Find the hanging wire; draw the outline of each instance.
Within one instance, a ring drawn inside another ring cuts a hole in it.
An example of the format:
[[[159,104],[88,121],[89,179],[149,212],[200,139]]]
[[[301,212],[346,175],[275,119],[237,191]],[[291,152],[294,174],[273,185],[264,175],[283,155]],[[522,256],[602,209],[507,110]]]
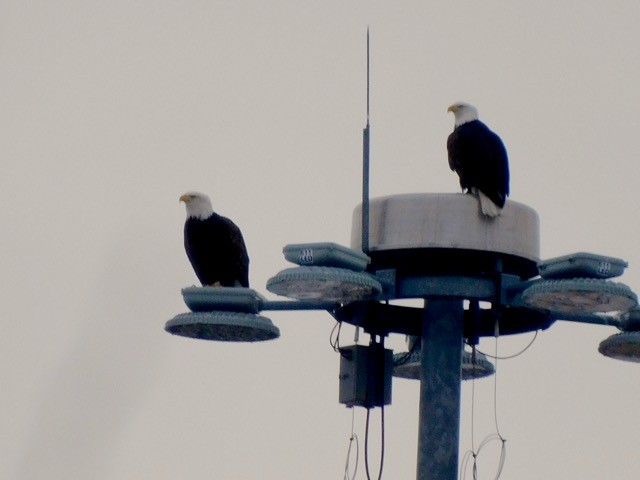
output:
[[[466,478],[466,474],[468,467],[468,465],[470,458],[474,458],[474,467],[475,469],[476,460],[475,460],[477,455],[476,454],[474,450],[470,450],[466,451],[462,458],[460,470],[461,470],[461,480],[465,480]]]
[[[499,461],[496,473],[495,480],[500,478],[506,459],[506,440],[497,434],[491,434],[483,440],[476,451],[469,450],[464,454],[461,466],[461,472],[462,470],[461,480],[466,480],[469,463],[472,460],[472,480],[478,480],[478,468],[477,461],[482,451],[486,446],[495,441],[501,441],[501,449]]]
[[[359,462],[359,444],[357,435],[354,432],[354,426],[355,408],[352,407],[351,435],[349,440],[349,444],[346,457],[344,475],[344,480],[353,480],[356,478],[357,470]],[[349,474],[350,465],[352,449],[355,442],[355,464],[354,469],[352,475]]]
[[[385,425],[384,404],[381,407],[381,449],[380,464],[379,471],[378,480],[381,480],[382,476],[384,462],[385,444]]]
[[[498,374],[497,376],[498,368],[498,361],[500,358],[498,355],[499,325],[497,321],[496,322],[495,351],[495,363],[494,368],[495,372],[494,377],[494,418],[496,430],[497,434],[503,442],[507,441],[501,435],[498,423],[497,404],[497,388]],[[537,336],[538,331],[536,331],[536,334],[530,343],[525,349],[524,351],[530,347]]]
[[[369,435],[370,413],[370,409],[367,408],[365,428],[365,469],[367,480],[371,480],[369,469],[368,446]]]
[[[462,480],[466,478],[469,462],[472,461],[472,476],[473,480],[477,480],[478,476],[478,469],[477,460],[483,448],[492,442],[497,441],[501,442],[500,454],[495,479],[496,480],[500,478],[506,459],[506,439],[501,435],[498,422],[497,393],[498,359],[511,358],[515,356],[503,357],[499,357],[498,352],[499,326],[499,321],[496,319],[495,330],[495,355],[491,356],[487,355],[495,360],[494,370],[494,400],[493,405],[494,421],[496,432],[487,436],[480,444],[476,451],[475,446],[474,430],[475,392],[475,374],[472,383],[472,399],[471,422],[471,437],[472,449],[466,452],[461,463],[461,476]],[[476,349],[474,344],[472,352],[473,368],[475,372],[475,357]],[[537,330],[536,335],[527,347],[517,355],[520,355],[530,347],[537,335]]]
[[[378,480],[381,480],[382,476],[383,469],[384,463],[385,439],[385,433],[384,428],[385,424],[384,419],[384,406],[381,406],[381,451],[379,469],[378,476]],[[367,408],[366,420],[365,433],[365,468],[367,480],[371,480],[370,472],[369,468],[368,449],[369,430],[370,418],[370,413],[371,409]]]
[[[475,372],[476,368],[475,357],[476,349],[474,344],[472,351],[473,374],[472,381],[472,395],[471,418],[471,437],[472,451],[476,452],[475,451],[475,438],[474,434],[475,420],[475,391],[476,377]]]
[[[336,353],[340,352],[339,351],[339,339],[342,323],[341,321],[336,321],[330,333],[329,341],[331,346]]]
[[[475,358],[476,350],[476,346],[472,344],[472,363],[471,396],[471,449],[465,452],[460,467],[461,473],[460,473],[462,480],[465,480],[469,461],[473,457],[473,463],[474,479],[475,476],[477,461],[476,462],[477,454],[475,447],[475,387],[476,377],[475,373],[476,367]]]
[[[507,360],[515,358],[521,355],[527,351],[533,344],[537,338],[539,332],[540,331],[536,330],[533,337],[529,343],[520,351],[512,355],[505,356],[501,357],[497,357],[496,355],[492,355],[479,350],[477,352],[482,354],[491,359],[496,360]]]
[[[341,331],[342,323],[341,321],[337,321],[330,333],[329,341],[332,348],[334,352],[338,353],[343,357],[347,359],[351,360],[351,358],[341,350],[340,343],[340,335]]]
[[[496,433],[487,437],[481,444],[478,450],[479,451],[486,445],[493,441],[500,441],[501,445],[500,456],[496,473],[495,480],[498,480],[501,475],[506,459],[506,439],[501,435],[498,423],[497,392],[498,378],[498,360],[503,359],[498,355],[499,333],[499,320],[496,319],[494,340],[495,338],[494,362],[495,360],[494,369],[494,418]],[[536,330],[534,337],[527,347],[518,354],[519,355],[523,353],[531,346],[537,337],[537,332]],[[512,356],[505,358],[514,358]],[[477,480],[475,476],[473,480]]]
[[[411,358],[413,353],[417,350],[419,345],[421,345],[421,339],[417,339],[413,343],[410,350],[398,356],[398,359],[393,362],[393,366],[398,366],[403,365],[408,362]]]

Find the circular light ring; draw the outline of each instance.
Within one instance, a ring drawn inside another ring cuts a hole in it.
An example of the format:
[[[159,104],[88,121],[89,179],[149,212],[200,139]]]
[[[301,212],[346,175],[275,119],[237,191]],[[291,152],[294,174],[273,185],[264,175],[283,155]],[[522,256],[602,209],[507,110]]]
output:
[[[411,352],[407,352],[395,353],[393,356],[393,364],[394,362],[393,373],[394,377],[417,380],[421,379],[421,349],[416,349]]]
[[[640,363],[640,332],[625,332],[613,335],[601,342],[598,348],[600,353],[608,357],[629,362]]]
[[[525,290],[522,295],[524,301],[531,307],[546,310],[553,312],[577,314],[619,311],[625,311],[629,310],[637,305],[637,296],[629,287],[623,284],[599,279],[594,279],[578,278],[580,279],[546,280],[537,282]]]
[[[362,272],[355,272],[351,270],[331,267],[315,267],[297,267],[284,270],[268,280],[266,287],[268,291],[280,295],[301,300],[306,299],[312,299],[342,302],[377,298],[382,291],[382,286],[372,275]]]
[[[421,380],[421,349],[416,349],[407,356],[408,352],[394,354],[393,358],[395,365],[393,371],[393,376],[401,378]],[[487,360],[483,354],[476,352],[475,362],[473,362],[472,353],[462,350],[462,357],[461,379],[466,380],[482,378],[492,375],[495,371],[493,364]]]
[[[221,312],[192,312],[177,315],[166,323],[165,330],[171,334],[198,339],[231,342],[251,342],[271,340],[280,337],[279,330],[268,318],[253,314],[219,311]]]
[[[194,312],[209,311],[229,311],[249,313],[258,313],[265,299],[253,289],[238,287],[215,287],[205,286],[201,287],[194,286],[181,289],[186,306]]]
[[[475,362],[473,353],[465,350],[462,354],[462,380],[483,378],[491,375],[495,373],[495,367],[491,362],[487,360],[485,355],[477,351],[475,353]]]

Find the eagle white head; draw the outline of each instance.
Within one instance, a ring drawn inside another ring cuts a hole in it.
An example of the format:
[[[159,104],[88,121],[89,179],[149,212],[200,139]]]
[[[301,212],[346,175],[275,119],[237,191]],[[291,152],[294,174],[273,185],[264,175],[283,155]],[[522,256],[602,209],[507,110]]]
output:
[[[211,201],[207,195],[197,192],[187,192],[180,197],[179,201],[185,203],[187,218],[194,218],[205,219],[211,216],[213,212]]]
[[[465,123],[478,119],[478,112],[477,108],[467,103],[463,102],[457,102],[450,106],[447,111],[449,112],[453,112],[455,117],[455,127],[459,126]]]

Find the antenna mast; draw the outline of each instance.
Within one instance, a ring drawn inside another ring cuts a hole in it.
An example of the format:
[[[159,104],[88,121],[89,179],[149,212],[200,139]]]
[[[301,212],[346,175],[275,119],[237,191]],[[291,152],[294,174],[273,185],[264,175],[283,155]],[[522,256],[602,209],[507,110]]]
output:
[[[363,171],[362,194],[362,251],[367,254],[369,253],[369,169],[370,171],[369,162],[370,132],[370,52],[369,27],[367,27],[367,50],[366,54],[367,62],[367,78],[366,101],[366,126],[363,132]]]

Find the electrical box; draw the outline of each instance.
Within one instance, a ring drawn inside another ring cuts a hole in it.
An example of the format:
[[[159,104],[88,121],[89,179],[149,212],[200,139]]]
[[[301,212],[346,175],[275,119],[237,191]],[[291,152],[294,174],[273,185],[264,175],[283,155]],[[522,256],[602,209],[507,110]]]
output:
[[[360,406],[367,408],[391,404],[391,393],[393,362],[393,352],[379,344],[373,344],[368,346],[356,345],[340,348],[341,359],[340,364],[339,387],[339,402],[349,407]]]

